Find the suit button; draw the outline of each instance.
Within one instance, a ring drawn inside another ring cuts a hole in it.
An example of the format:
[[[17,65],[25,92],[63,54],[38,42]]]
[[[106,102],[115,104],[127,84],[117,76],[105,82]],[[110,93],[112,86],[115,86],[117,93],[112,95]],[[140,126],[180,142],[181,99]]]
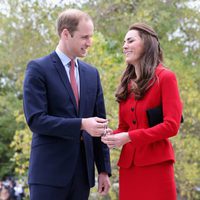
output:
[[[135,124],[136,124],[136,120],[133,120],[132,123]]]
[[[133,112],[134,111],[134,107],[131,107],[131,111]]]

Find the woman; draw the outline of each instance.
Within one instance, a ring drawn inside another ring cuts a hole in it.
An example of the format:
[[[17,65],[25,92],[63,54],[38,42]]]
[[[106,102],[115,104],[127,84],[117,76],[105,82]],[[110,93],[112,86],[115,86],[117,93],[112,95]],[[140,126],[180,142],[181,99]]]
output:
[[[172,146],[168,138],[176,135],[179,129],[182,110],[182,106],[180,98],[175,74],[168,69],[164,67],[162,53],[157,35],[153,29],[147,25],[142,23],[135,23],[129,29],[124,40],[123,51],[127,65],[126,69],[121,79],[121,82],[116,93],[116,98],[119,103],[119,122],[118,129],[114,131],[108,130],[109,134],[102,137],[102,141],[107,144],[110,148],[119,147],[123,146],[118,164],[119,168],[119,194],[120,200],[176,200],[176,190],[173,165],[175,160]],[[158,108],[163,111],[161,117],[162,122],[150,127],[147,115],[147,110]]]

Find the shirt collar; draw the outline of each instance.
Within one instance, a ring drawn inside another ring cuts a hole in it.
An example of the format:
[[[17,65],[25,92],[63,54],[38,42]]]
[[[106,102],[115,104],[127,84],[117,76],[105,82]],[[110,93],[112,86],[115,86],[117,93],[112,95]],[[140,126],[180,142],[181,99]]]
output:
[[[69,64],[71,60],[71,59],[58,48],[58,46],[57,46],[55,51],[56,51],[57,54],[61,61],[64,66],[69,66]],[[74,65],[78,67],[78,62],[76,57],[75,60],[76,65]]]

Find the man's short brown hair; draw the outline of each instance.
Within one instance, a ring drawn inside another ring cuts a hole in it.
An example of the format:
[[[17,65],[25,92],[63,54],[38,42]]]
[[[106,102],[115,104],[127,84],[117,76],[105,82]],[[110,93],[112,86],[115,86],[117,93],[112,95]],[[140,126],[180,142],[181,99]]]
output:
[[[60,38],[63,29],[67,29],[72,36],[73,36],[74,31],[76,31],[78,26],[79,22],[84,19],[86,20],[90,20],[92,21],[91,17],[86,13],[80,10],[76,9],[68,9],[59,14],[59,15],[57,19],[57,32]]]

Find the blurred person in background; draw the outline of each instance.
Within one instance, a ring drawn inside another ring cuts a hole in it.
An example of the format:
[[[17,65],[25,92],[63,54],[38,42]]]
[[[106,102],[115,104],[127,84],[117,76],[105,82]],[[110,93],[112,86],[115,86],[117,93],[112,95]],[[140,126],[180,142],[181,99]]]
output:
[[[0,191],[0,200],[15,200],[13,199],[12,199],[10,194],[10,190],[8,186],[3,185]]]

